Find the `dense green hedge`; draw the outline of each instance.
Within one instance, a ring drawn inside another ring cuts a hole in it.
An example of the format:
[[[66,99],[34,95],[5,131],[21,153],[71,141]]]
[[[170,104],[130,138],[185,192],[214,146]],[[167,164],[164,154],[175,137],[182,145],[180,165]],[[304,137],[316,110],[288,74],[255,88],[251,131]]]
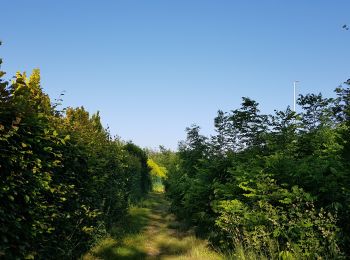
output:
[[[41,90],[39,70],[35,70],[29,79],[25,74],[17,73],[12,83],[1,79],[0,86],[0,253],[0,258],[13,259],[70,259],[79,257],[99,234],[103,234],[107,228],[125,216],[129,202],[137,200],[149,190],[150,185],[146,154],[136,145],[124,143],[111,137],[107,130],[102,127],[98,113],[91,116],[82,108],[68,108],[63,111],[57,111],[56,106],[50,103],[50,98]],[[0,77],[5,76],[2,71]]]
[[[209,137],[201,136],[198,125],[187,129],[187,140],[181,143],[178,152],[168,158],[168,178],[166,182],[166,191],[172,203],[172,209],[178,216],[196,226],[198,232],[208,236],[214,244],[226,252],[230,252],[237,257],[259,258],[308,259],[337,259],[349,255],[350,209],[350,91],[349,81],[336,90],[336,98],[323,98],[321,94],[300,96],[298,102],[302,110],[299,114],[288,109],[284,111],[276,111],[274,115],[264,115],[259,112],[258,103],[248,98],[243,98],[242,107],[227,113],[219,111],[215,121],[216,135]],[[166,155],[163,151],[163,162]]]

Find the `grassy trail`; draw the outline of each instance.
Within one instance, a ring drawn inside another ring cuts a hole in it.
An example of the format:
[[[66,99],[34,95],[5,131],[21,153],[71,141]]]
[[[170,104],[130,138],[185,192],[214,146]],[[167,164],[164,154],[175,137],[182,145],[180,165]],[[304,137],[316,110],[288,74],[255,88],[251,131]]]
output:
[[[181,224],[175,220],[174,216],[168,213],[169,204],[162,193],[151,193],[146,200],[142,202],[140,206],[130,208],[130,217],[122,230],[118,229],[111,230],[111,237],[106,238],[93,248],[90,252],[83,256],[83,260],[102,259],[197,259],[223,259],[220,255],[209,249],[205,240],[198,239],[189,231],[180,231]]]

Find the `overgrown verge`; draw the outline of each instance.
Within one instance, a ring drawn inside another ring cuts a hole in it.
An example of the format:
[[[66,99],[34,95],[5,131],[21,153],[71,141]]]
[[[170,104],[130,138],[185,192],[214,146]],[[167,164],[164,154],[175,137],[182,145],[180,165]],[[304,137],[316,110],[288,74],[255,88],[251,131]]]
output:
[[[146,153],[131,142],[127,144],[111,136],[107,130],[102,127],[98,113],[91,115],[83,108],[68,108],[63,111],[57,111],[57,105],[51,103],[49,97],[42,90],[40,83],[40,73],[35,69],[29,79],[25,74],[17,73],[12,83],[2,79],[5,73],[0,71],[0,224],[0,258],[13,259],[72,259],[78,257],[87,250],[93,240],[126,214],[129,202],[137,200],[149,191],[151,185]]]
[[[342,87],[336,88],[336,98],[325,98],[320,94],[311,94],[299,97],[298,103],[302,110],[299,114],[288,108],[284,111],[276,111],[274,115],[264,115],[259,112],[258,103],[248,98],[243,98],[242,107],[228,112],[219,111],[214,121],[217,134],[208,138],[200,134],[200,129],[197,125],[187,129],[187,140],[179,144],[179,151],[175,153],[163,150],[158,155],[159,163],[167,168],[166,192],[172,204],[171,209],[180,218],[186,220],[196,227],[198,232],[210,238],[213,244],[226,252],[231,252],[234,258],[251,259],[340,259],[350,255],[349,241],[350,179],[350,80]]]
[[[184,229],[181,223],[175,220],[174,216],[168,212],[169,204],[162,192],[151,192],[146,198],[129,209],[129,216],[123,221],[125,225],[112,228],[107,236],[83,256],[83,260],[91,260],[104,259],[104,260],[125,259],[213,259],[218,260],[223,259],[223,256],[209,248],[206,240],[197,239],[192,232]]]

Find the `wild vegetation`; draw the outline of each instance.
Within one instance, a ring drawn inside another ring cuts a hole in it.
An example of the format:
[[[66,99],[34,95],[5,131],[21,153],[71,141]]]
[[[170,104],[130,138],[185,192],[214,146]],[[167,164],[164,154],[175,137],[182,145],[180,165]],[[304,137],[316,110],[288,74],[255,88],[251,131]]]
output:
[[[0,258],[13,259],[72,259],[78,257],[89,248],[94,241],[105,234],[107,230],[125,216],[130,203],[138,200],[147,193],[151,185],[146,153],[139,147],[131,143],[125,143],[111,136],[107,129],[102,128],[99,113],[91,115],[83,108],[68,108],[61,111],[57,109],[57,104],[53,104],[41,88],[39,70],[34,70],[31,76],[27,77],[25,73],[17,73],[12,82],[3,79],[5,73],[0,71],[0,224]]]
[[[167,195],[171,202],[171,209],[179,218],[187,221],[196,228],[199,234],[209,237],[213,244],[226,252],[231,252],[235,258],[302,259],[339,259],[349,256],[350,212],[350,94],[349,81],[335,90],[336,98],[325,98],[320,94],[299,95],[298,103],[302,112],[297,113],[288,108],[284,111],[277,111],[272,115],[261,114],[257,102],[245,97],[240,108],[227,112],[219,111],[214,121],[216,132],[215,136],[207,137],[200,134],[200,128],[195,125],[187,129],[187,139],[180,143],[178,153],[163,150],[158,156],[168,172],[165,182]]]
[[[187,139],[179,144],[178,152],[173,152],[161,146],[159,152],[146,151],[134,144],[115,138],[102,126],[99,112],[91,115],[83,107],[59,109],[58,101],[54,104],[41,88],[39,70],[34,70],[30,78],[24,73],[17,73],[11,82],[4,79],[5,73],[0,72],[0,258],[15,259],[76,259],[83,255],[87,260],[96,258],[117,259],[123,254],[144,258],[165,256],[171,258],[181,255],[186,259],[203,258],[204,253],[213,259],[221,259],[225,253],[229,258],[244,259],[343,259],[350,256],[350,79],[337,89],[335,98],[325,98],[320,94],[299,95],[298,103],[301,111],[297,113],[288,108],[270,115],[260,114],[258,102],[244,97],[240,108],[227,112],[219,111],[214,121],[216,134],[209,137],[201,135],[199,126],[187,127]],[[205,240],[199,240],[191,234],[177,231],[168,225],[182,225],[167,213],[168,206],[181,222],[211,243],[221,254],[208,250]],[[152,187],[157,193],[150,194],[147,200],[142,200]],[[159,192],[165,192],[169,204]],[[155,235],[150,241],[144,238]],[[142,206],[130,206],[137,203]]]
[[[148,196],[137,205],[130,208],[130,214],[123,227],[116,227],[112,228],[110,235],[103,239],[86,254],[83,256],[83,260],[106,259],[104,260],[123,259],[186,259],[190,260],[207,259],[218,260],[223,259],[222,255],[209,248],[207,241],[196,237],[191,231],[184,228],[181,223],[176,220],[173,215],[168,212],[169,203],[166,199],[163,192],[151,192]]]

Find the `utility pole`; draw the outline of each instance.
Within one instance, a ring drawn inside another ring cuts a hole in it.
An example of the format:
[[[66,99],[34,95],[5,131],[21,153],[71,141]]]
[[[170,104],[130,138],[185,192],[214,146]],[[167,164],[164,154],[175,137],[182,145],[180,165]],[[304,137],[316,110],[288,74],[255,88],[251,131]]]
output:
[[[293,111],[296,112],[296,83],[300,82],[299,81],[295,81],[293,82],[294,92],[293,107]]]

